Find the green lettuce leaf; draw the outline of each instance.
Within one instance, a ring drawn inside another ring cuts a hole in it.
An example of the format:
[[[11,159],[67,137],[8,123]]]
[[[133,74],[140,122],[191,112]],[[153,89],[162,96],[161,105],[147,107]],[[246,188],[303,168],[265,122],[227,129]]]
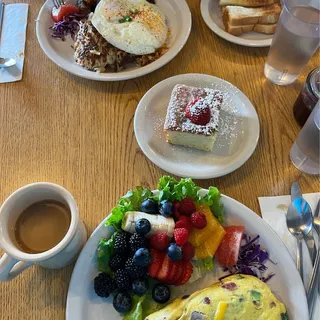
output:
[[[120,199],[117,206],[112,209],[110,216],[106,222],[106,226],[110,226],[114,227],[117,231],[121,231],[121,225],[124,214],[128,211],[135,211],[140,210],[140,206],[143,201],[149,198],[154,197],[150,189],[144,188],[138,185],[135,190],[130,190],[123,196]]]
[[[174,196],[174,188],[177,183],[176,179],[170,176],[164,176],[159,179],[158,187],[157,185],[157,187],[159,191],[159,201],[165,200],[169,200],[172,201],[175,199]]]
[[[101,239],[98,244],[97,251],[97,258],[98,270],[102,272],[106,272],[110,274],[112,273],[112,271],[109,266],[109,260],[113,253],[114,244],[115,238],[117,233],[115,232],[108,240],[104,238]]]
[[[134,295],[132,298],[132,303],[133,305],[131,311],[124,316],[123,319],[124,320],[143,320],[143,308],[142,304],[146,297],[146,295],[139,297]]]
[[[201,198],[199,195],[198,201],[199,203],[208,205],[213,213],[220,223],[223,223],[224,219],[224,208],[222,203],[221,202],[221,195],[219,191],[216,187],[210,187],[207,194],[203,197]]]
[[[157,303],[153,300],[151,295],[151,291],[149,290],[143,297],[133,296],[133,305],[131,311],[124,316],[123,320],[142,320],[146,318],[149,315],[159,310],[165,306]]]

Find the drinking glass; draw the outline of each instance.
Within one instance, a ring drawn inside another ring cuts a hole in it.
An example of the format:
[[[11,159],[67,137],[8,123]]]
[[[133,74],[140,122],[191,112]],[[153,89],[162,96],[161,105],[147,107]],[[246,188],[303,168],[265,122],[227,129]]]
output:
[[[316,175],[320,175],[320,102],[318,102],[312,112],[299,134],[290,152],[290,157],[292,162],[298,170],[308,174]]]
[[[320,4],[319,0],[282,0],[282,10],[268,55],[264,69],[264,73],[267,79],[276,84],[281,85],[286,85],[294,82],[319,46],[320,30]]]

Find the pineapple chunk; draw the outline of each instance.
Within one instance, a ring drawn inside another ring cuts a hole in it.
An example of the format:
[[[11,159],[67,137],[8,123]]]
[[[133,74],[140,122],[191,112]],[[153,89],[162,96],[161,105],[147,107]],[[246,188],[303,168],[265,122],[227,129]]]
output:
[[[221,233],[223,234],[223,235],[219,243],[219,245],[225,233],[225,231],[216,218],[215,218],[210,209],[207,205],[197,205],[197,210],[203,212],[206,217],[207,221],[207,225],[204,229],[200,230],[194,229],[192,230],[189,238],[189,242],[195,247],[197,247],[204,243],[208,238],[212,237],[213,234],[220,239]]]

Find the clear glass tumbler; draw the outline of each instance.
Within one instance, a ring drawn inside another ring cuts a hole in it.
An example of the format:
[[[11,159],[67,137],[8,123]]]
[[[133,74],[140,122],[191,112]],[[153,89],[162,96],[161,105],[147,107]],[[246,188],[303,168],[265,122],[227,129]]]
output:
[[[264,73],[267,79],[276,84],[281,85],[286,85],[294,82],[319,46],[320,32],[320,4],[319,0],[282,0],[282,10],[268,55],[264,69]]]
[[[290,157],[292,162],[298,170],[308,174],[316,175],[320,175],[320,102],[318,102],[312,112],[299,134],[290,152]]]

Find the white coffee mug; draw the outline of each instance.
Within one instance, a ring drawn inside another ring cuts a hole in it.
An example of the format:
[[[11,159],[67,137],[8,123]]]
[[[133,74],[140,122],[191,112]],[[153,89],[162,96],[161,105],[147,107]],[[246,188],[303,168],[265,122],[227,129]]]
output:
[[[44,182],[40,182],[27,185],[17,190],[8,197],[0,208],[0,246],[5,253],[0,260],[0,281],[4,281],[11,280],[27,268],[34,264],[47,268],[54,269],[61,268],[73,262],[77,257],[87,239],[87,233],[84,224],[79,218],[78,208],[75,200],[71,194],[67,190],[60,186],[52,183]],[[66,205],[69,209],[71,213],[71,221],[70,226],[64,238],[54,247],[44,252],[35,254],[24,253],[16,244],[14,236],[14,230],[15,224],[19,216],[26,208],[35,203],[43,200],[56,200]]]

